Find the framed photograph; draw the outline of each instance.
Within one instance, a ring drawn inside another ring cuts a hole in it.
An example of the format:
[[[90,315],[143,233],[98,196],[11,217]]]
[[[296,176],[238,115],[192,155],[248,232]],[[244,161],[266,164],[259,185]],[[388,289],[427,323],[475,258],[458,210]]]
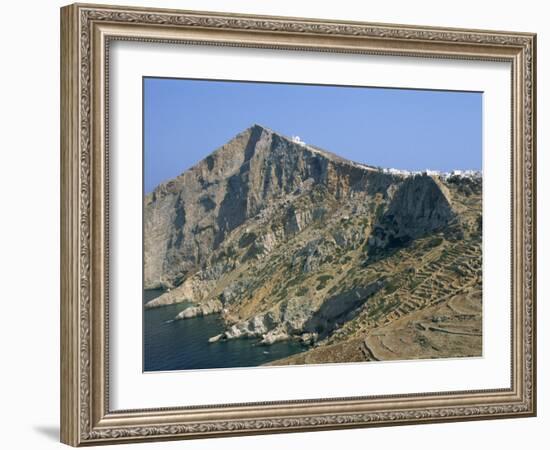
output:
[[[69,445],[83,445],[529,416],[536,415],[535,288],[536,235],[535,144],[536,35],[529,33],[457,29],[75,4],[61,9],[61,263],[61,441]]]

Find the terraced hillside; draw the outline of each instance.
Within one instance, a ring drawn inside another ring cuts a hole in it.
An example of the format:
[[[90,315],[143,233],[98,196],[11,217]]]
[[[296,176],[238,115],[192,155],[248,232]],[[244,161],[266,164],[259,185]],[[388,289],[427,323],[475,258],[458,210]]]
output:
[[[149,308],[191,301],[175,318],[183,320],[206,314],[220,314],[227,326],[224,332],[209,339],[212,346],[223,340],[249,338],[259,346],[290,339],[301,341],[309,350],[270,364],[289,364],[473,356],[481,355],[482,306],[481,291],[481,176],[410,174],[396,173],[349,161],[315,147],[297,142],[256,124],[174,180],[161,185],[145,198],[145,288],[163,288],[166,292],[145,306]]]

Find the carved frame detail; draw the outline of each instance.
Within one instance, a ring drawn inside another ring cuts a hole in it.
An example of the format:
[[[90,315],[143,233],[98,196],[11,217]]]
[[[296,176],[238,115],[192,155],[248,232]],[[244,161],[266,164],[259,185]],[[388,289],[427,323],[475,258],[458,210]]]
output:
[[[62,281],[62,410],[61,415],[62,441],[73,446],[168,438],[185,438],[315,430],[334,428],[528,416],[536,414],[535,287],[536,266],[535,155],[535,70],[536,38],[534,34],[374,24],[354,22],[343,23],[321,20],[86,5],[71,5],[61,9],[62,25],[62,110],[61,115],[62,137]],[[108,305],[106,293],[108,244],[105,231],[108,226],[108,170],[108,118],[105,106],[107,96],[109,43],[114,39],[302,50],[508,61],[512,62],[513,84],[512,152],[513,164],[513,297],[512,388],[508,390],[413,394],[401,396],[259,403],[204,407],[185,407],[168,410],[110,411],[108,405]]]

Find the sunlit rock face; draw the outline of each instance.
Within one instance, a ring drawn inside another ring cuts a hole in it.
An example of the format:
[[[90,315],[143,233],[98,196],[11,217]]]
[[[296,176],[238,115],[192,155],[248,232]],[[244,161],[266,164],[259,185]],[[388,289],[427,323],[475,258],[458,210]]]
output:
[[[295,138],[289,138],[259,125],[253,125],[176,178],[158,186],[144,201],[144,288],[160,288],[166,291],[145,306],[149,308],[183,302],[192,302],[177,317],[183,320],[209,314],[220,314],[226,325],[224,333],[211,337],[212,346],[225,339],[253,338],[266,345],[294,338],[313,348],[306,355],[318,355],[325,346],[354,342],[378,327],[403,317],[404,312],[397,312],[426,283],[418,278],[425,265],[441,260],[437,270],[446,276],[440,293],[449,296],[458,288],[480,289],[481,215],[481,177],[479,173],[451,174],[402,172],[377,168],[347,160]],[[348,349],[354,359],[368,358],[368,351],[359,351],[357,346]],[[463,267],[449,256],[461,253],[467,256]],[[335,353],[327,352],[317,358],[330,360],[336,358]],[[421,309],[431,304],[415,300]]]

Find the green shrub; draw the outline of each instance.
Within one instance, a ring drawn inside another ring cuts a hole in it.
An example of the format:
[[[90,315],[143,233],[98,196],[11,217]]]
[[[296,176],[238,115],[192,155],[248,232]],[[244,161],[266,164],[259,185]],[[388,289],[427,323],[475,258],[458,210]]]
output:
[[[384,203],[380,203],[376,208],[375,217],[375,221],[378,222],[382,217],[384,210]]]
[[[390,294],[394,292],[399,288],[399,284],[394,280],[390,280],[385,287],[385,292],[388,294]]]
[[[296,295],[301,296],[303,296],[307,294],[308,292],[308,288],[304,286],[302,286],[297,290]]]
[[[429,248],[433,248],[439,246],[443,242],[443,238],[441,237],[437,236],[428,241],[428,242],[426,246]]]
[[[329,280],[330,280],[334,277],[331,275],[322,275],[318,277],[317,278],[318,284],[316,288],[316,290],[320,290],[324,289],[327,285]]]
[[[253,232],[245,232],[241,237],[239,240],[238,244],[240,248],[243,248],[249,245],[254,242],[257,237],[257,235]]]

